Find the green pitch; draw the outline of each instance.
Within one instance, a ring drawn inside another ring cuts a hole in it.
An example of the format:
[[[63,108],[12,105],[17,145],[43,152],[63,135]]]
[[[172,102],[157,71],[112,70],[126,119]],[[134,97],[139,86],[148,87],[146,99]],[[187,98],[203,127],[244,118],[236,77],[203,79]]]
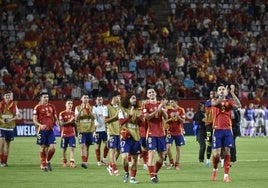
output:
[[[237,139],[237,155],[238,161],[231,166],[230,175],[232,182],[228,184],[222,181],[223,175],[223,169],[219,168],[218,179],[216,182],[211,182],[210,177],[212,169],[206,168],[204,163],[198,163],[198,145],[193,136],[186,136],[186,145],[182,147],[181,165],[181,169],[177,171],[173,169],[168,170],[164,166],[160,171],[158,175],[159,179],[159,184],[151,184],[147,170],[142,170],[142,165],[139,165],[136,177],[140,184],[135,184],[123,183],[123,177],[124,173],[121,164],[121,158],[118,159],[120,174],[118,177],[110,176],[104,166],[98,167],[95,159],[94,146],[90,148],[89,168],[85,169],[81,168],[80,163],[81,160],[79,156],[80,152],[80,148],[76,147],[76,162],[78,167],[74,169],[69,168],[62,168],[61,163],[61,150],[58,144],[56,152],[51,162],[53,168],[53,172],[44,172],[39,169],[39,146],[35,145],[35,138],[17,138],[12,142],[10,155],[8,163],[10,167],[4,167],[0,168],[0,188],[53,188],[57,187],[70,188],[116,188],[131,187],[148,188],[152,187],[171,188],[175,187],[180,188],[207,188],[211,187],[222,188],[255,188],[268,186],[268,138],[247,138],[243,137]],[[57,141],[59,144],[59,137]]]

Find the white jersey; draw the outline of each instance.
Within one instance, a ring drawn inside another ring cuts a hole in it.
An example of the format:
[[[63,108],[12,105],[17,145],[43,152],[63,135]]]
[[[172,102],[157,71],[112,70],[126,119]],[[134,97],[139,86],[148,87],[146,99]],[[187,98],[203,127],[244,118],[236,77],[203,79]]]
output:
[[[258,126],[263,126],[264,124],[265,111],[261,108],[259,108],[255,110],[256,114],[256,121]]]
[[[95,114],[96,117],[94,121],[94,124],[96,128],[96,132],[99,132],[106,131],[105,118],[108,117],[108,109],[106,105],[99,105],[101,106],[95,105],[92,110],[93,114]]]

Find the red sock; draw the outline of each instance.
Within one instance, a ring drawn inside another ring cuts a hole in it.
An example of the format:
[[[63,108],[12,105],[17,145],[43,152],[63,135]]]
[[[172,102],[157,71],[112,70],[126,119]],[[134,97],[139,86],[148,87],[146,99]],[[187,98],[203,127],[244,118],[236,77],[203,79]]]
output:
[[[49,151],[48,149],[47,160],[48,161],[50,161],[53,156],[55,152],[55,149],[50,149]]]
[[[225,155],[224,158],[224,173],[227,174],[229,173],[230,165],[230,155]]]
[[[46,155],[45,151],[40,151],[40,158],[41,164],[42,166],[46,166]]]
[[[63,163],[67,163],[67,159],[63,159]]]
[[[216,156],[213,155],[212,158],[213,164],[213,168],[216,169],[218,168],[218,165],[220,158],[218,155]]]
[[[162,165],[162,162],[161,164],[158,160],[155,165],[155,173],[159,173],[157,172],[161,169]]]
[[[129,170],[129,165],[128,164],[124,164],[124,166],[123,167],[125,172],[128,172]]]
[[[169,161],[170,161],[170,164],[174,164],[174,161],[172,157]]]
[[[113,171],[119,170],[118,169],[116,164],[112,164],[112,167]]]
[[[153,178],[155,175],[155,166],[148,166],[148,169],[150,177]]]
[[[3,163],[7,163],[8,157],[8,155],[3,155],[2,157],[2,161]]]
[[[4,162],[3,161],[3,156],[4,155],[0,154],[0,163]]]
[[[95,153],[97,161],[100,161],[100,150],[101,149],[97,148],[95,149]]]
[[[131,177],[136,177],[136,174],[137,170],[135,169],[131,169]]]
[[[109,149],[106,145],[103,150],[104,150],[103,153],[103,158],[107,158],[108,153],[109,151]]]
[[[82,162],[85,163],[87,162],[87,160],[86,156],[81,156]]]

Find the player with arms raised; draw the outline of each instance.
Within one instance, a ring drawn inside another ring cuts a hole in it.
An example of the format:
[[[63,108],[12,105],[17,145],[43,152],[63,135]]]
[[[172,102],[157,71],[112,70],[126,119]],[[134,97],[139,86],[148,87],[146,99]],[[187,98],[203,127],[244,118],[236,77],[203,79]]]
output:
[[[224,177],[223,181],[228,183],[232,181],[229,179],[230,158],[230,148],[233,147],[232,123],[231,114],[233,107],[240,108],[241,106],[240,102],[234,93],[235,89],[235,85],[231,85],[230,93],[232,98],[227,97],[228,93],[228,86],[225,87],[222,83],[217,88],[217,98],[211,101],[212,106],[213,126],[214,131],[213,134],[213,143],[212,141],[213,154],[212,158],[213,164],[213,170],[211,178],[212,182],[217,180],[218,165],[222,148],[224,149]]]

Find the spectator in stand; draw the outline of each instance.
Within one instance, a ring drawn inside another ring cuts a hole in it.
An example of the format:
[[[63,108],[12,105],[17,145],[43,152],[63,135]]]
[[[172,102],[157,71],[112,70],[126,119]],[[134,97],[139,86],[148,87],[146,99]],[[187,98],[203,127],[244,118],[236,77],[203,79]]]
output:
[[[82,94],[81,88],[78,86],[74,84],[71,84],[71,89],[72,87],[71,94],[71,98],[76,99],[80,99]]]
[[[210,89],[205,81],[204,83],[201,87],[201,92],[202,98],[208,98],[210,94],[208,93],[210,93]]]
[[[88,75],[89,76],[85,76],[84,89],[85,87],[85,93],[90,96],[92,91],[92,76]]]
[[[131,58],[131,59],[128,66],[128,70],[132,73],[136,72],[137,68],[137,63],[135,59],[133,58]]]
[[[187,74],[184,80],[184,87],[187,89],[192,89],[194,86],[194,81],[195,80],[191,79],[190,74]]]
[[[113,26],[112,27],[112,35],[115,36],[120,36],[121,34],[121,28],[118,22],[115,22]]]
[[[92,94],[93,98],[96,98],[97,94],[98,96],[99,90],[99,81],[96,77],[92,76]]]
[[[5,71],[3,73],[3,81],[6,86],[11,86],[12,84],[12,77],[10,73]]]
[[[162,56],[160,60],[161,62],[161,72],[163,72],[166,77],[169,78],[170,76],[170,63],[168,59],[169,58],[165,58]]]
[[[25,99],[32,100],[34,99],[34,90],[33,86],[29,86],[27,90],[25,90],[25,93],[26,95]]]
[[[218,49],[219,43],[219,33],[220,35],[219,31],[218,31],[216,26],[215,25],[211,33],[212,42],[211,40],[213,50],[216,51]]]
[[[178,82],[182,82],[183,81],[185,77],[185,73],[183,71],[181,67],[180,67],[176,69],[175,76],[177,78]]]
[[[186,91],[185,90],[186,94],[186,97],[191,97],[192,90],[194,86],[194,84],[195,84],[193,79],[191,78],[190,74],[187,74],[183,82],[183,85]]]
[[[17,84],[13,84],[11,89],[11,93],[12,92],[14,97],[16,98],[20,98],[20,89]]]
[[[118,63],[128,56],[134,57],[141,54],[140,62],[142,62],[146,55],[150,56],[165,52],[165,49],[161,49],[162,43],[157,40],[161,34],[157,27],[157,20],[154,13],[150,8],[148,10],[149,2],[142,3],[138,2],[133,6],[132,2],[119,1],[115,3],[76,2],[74,7],[70,9],[70,2],[59,2],[51,4],[52,3],[36,2],[30,7],[35,14],[26,12],[22,20],[14,20],[20,23],[26,21],[27,24],[23,24],[19,25],[19,37],[14,43],[19,46],[18,50],[12,50],[9,43],[13,36],[8,36],[1,44],[4,48],[3,54],[6,54],[2,58],[9,73],[14,74],[14,62],[27,60],[36,78],[42,80],[44,72],[39,71],[38,76],[34,69],[40,67],[41,71],[48,70],[52,70],[53,74],[57,75],[58,69],[53,69],[55,62],[59,61],[64,62],[64,74],[66,81],[70,83],[75,82],[84,89],[83,85],[84,75],[79,73],[82,66],[88,63],[85,57],[93,62],[90,68],[92,73],[105,70],[101,58],[103,55],[103,48],[106,54],[105,59],[113,63],[114,59]],[[200,3],[195,3],[177,2],[175,14],[169,19],[170,23],[175,22],[175,27],[178,31],[179,38],[177,55],[183,55],[184,61],[183,70],[186,74],[189,67],[188,62],[193,61],[189,58],[194,52],[203,62],[202,69],[205,73],[210,71],[212,64],[218,65],[225,60],[223,57],[229,56],[231,64],[231,69],[242,69],[242,76],[244,80],[248,79],[248,67],[255,69],[256,80],[259,79],[261,67],[267,67],[262,63],[265,56],[265,45],[267,40],[264,29],[266,25],[264,14],[253,13],[236,1],[227,13],[224,8],[220,12],[220,20],[215,8],[216,4],[209,3],[204,6]],[[117,22],[121,32],[125,31],[122,39],[109,42],[105,39],[110,39],[112,31],[112,25]],[[209,37],[213,32],[214,26],[218,32],[218,45],[213,45],[209,52],[206,49],[210,47],[210,41]],[[205,77],[211,90],[216,82],[214,76],[208,73]],[[261,10],[265,10],[265,4],[257,2],[254,6]],[[13,20],[12,16],[16,12],[10,12],[4,21]],[[140,32],[141,37],[131,37],[132,33]],[[8,86],[13,84],[12,80],[7,83],[4,77],[3,82]],[[226,82],[233,82],[232,78],[228,76]],[[257,93],[263,93],[265,89],[260,89]],[[251,88],[254,93],[258,86]],[[85,20],[93,20],[89,25]],[[103,76],[95,76],[101,81]],[[66,67],[65,60],[70,59]],[[257,96],[261,98],[267,97],[266,95]],[[59,78],[59,83],[62,77],[62,72]],[[93,10],[94,14],[87,14]],[[77,27],[72,26],[75,21]],[[33,53],[36,57],[30,58]],[[260,27],[255,23],[261,23]],[[66,12],[66,17],[62,17]],[[108,23],[113,23],[110,27]],[[27,54],[25,59],[23,54]],[[28,67],[21,64],[24,68]],[[57,82],[53,83],[60,86]],[[60,21],[55,18],[61,18]],[[26,95],[20,95],[21,98]],[[251,86],[248,82],[246,85]],[[114,16],[110,16],[112,12]],[[64,61],[60,57],[64,57]]]
[[[72,96],[73,87],[72,86],[70,83],[66,83],[66,84],[63,89],[64,98],[71,98]]]
[[[209,69],[207,74],[206,77],[207,82],[208,86],[210,89],[211,91],[213,89],[215,85],[217,80],[217,76],[216,75],[213,71],[212,69]]]
[[[248,87],[249,91],[255,92],[257,87],[257,82],[256,77],[252,71],[250,74],[250,76],[248,82]]]

